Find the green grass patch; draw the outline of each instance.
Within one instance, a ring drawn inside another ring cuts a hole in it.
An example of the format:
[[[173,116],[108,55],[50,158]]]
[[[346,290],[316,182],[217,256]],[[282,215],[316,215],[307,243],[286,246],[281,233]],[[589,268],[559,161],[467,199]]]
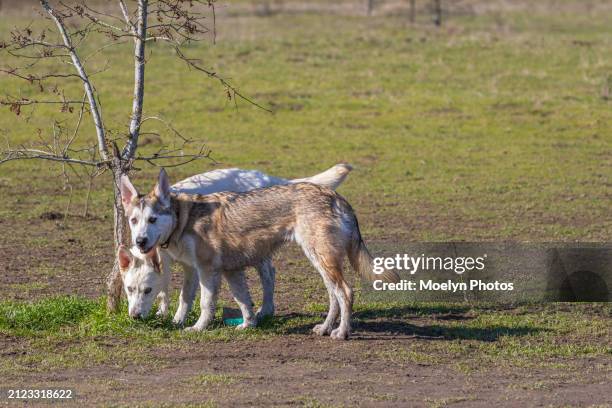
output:
[[[195,376],[189,380],[197,385],[209,386],[218,385],[230,385],[236,382],[238,380],[233,376],[225,374],[211,373],[203,373]]]
[[[64,326],[77,324],[93,314],[99,307],[99,303],[89,300],[72,296],[61,296],[48,299],[41,300],[34,303],[26,303],[8,302],[0,303],[0,330],[4,330],[12,332],[27,331],[50,331],[57,330]]]
[[[145,320],[135,320],[128,317],[125,302],[117,314],[107,314],[104,298],[96,300],[73,296],[59,296],[32,302],[18,302],[12,301],[0,303],[0,332],[9,335],[37,338],[43,336],[54,336],[60,338],[93,338],[103,336],[115,336],[152,342],[165,339],[182,339],[203,341],[264,338],[269,335],[284,334],[296,331],[305,331],[307,326],[316,324],[318,317],[297,315],[264,319],[256,329],[238,330],[234,327],[224,326],[221,320],[221,307],[218,308],[216,319],[207,330],[199,333],[185,332],[171,322],[172,311],[167,318],[157,317],[153,311]],[[197,319],[198,310],[194,310],[187,319],[186,326],[193,324]]]

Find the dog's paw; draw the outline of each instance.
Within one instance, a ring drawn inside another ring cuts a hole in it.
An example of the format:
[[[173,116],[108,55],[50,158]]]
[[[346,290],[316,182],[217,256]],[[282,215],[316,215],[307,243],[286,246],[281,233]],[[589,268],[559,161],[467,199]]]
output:
[[[335,340],[347,340],[349,336],[349,334],[348,330],[343,329],[339,327],[339,328],[332,330],[330,337]]]
[[[265,318],[266,317],[270,316],[270,317],[274,316],[274,308],[267,308],[261,307],[257,310],[256,315],[257,320],[261,320]]]
[[[168,311],[167,310],[163,310],[159,309],[161,310],[157,310],[156,315],[156,317],[163,318],[164,318],[168,315]]]
[[[203,328],[199,326],[195,325],[193,326],[191,326],[184,329],[185,332],[199,332],[203,330]]]
[[[324,324],[318,324],[313,328],[313,332],[318,335],[321,336],[329,335],[331,331],[331,327]]]
[[[181,310],[176,310],[178,311],[174,314],[172,322],[176,325],[179,326],[184,326],[185,322],[187,318],[187,313],[185,313]]]
[[[244,321],[244,322],[236,326],[236,330],[243,330],[249,328],[256,327],[256,321]]]

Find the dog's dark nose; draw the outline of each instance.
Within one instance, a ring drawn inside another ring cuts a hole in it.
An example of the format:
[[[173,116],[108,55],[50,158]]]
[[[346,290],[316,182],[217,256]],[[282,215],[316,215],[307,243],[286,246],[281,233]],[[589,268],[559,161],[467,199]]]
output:
[[[142,314],[140,313],[135,313],[137,314],[133,314],[132,317],[133,319],[137,320],[142,318]]]
[[[147,243],[147,238],[145,237],[137,237],[135,241],[137,245],[141,248],[145,248],[145,247]]]

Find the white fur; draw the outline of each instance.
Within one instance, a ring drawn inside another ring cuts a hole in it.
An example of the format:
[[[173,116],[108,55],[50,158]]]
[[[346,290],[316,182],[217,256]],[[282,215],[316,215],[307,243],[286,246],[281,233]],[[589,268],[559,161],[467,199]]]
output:
[[[130,317],[145,317],[149,312],[153,304],[157,294],[160,292],[163,281],[159,279],[160,274],[155,271],[150,260],[136,248],[130,249],[132,262],[128,270],[123,276],[124,287],[128,300],[128,313]]]
[[[137,239],[147,238],[147,246],[141,249],[143,253],[149,252],[153,247],[164,242],[168,237],[166,232],[173,228],[172,224],[173,220],[171,216],[168,215],[164,216],[153,214],[153,209],[149,207],[142,208],[134,208],[128,221],[130,225],[132,240],[132,245],[137,246]],[[151,225],[149,220],[152,216],[156,218],[155,224]]]
[[[309,182],[335,189],[339,186],[352,169],[351,165],[345,164],[338,164],[323,172],[311,177],[289,180],[271,176],[256,170],[245,170],[237,168],[223,169],[214,170],[204,173],[192,176],[177,183],[170,187],[170,191],[176,193],[201,194],[210,194],[224,191],[241,192],[249,191],[253,189],[269,187],[275,185],[281,185],[292,184],[300,182]]]

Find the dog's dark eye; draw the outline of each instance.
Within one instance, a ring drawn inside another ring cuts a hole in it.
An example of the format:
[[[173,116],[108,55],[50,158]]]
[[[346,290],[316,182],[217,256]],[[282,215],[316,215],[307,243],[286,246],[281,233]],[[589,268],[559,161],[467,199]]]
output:
[[[131,293],[135,290],[134,289],[133,287],[128,287],[128,292]]]
[[[157,218],[155,217],[150,217],[148,221],[150,222],[148,223],[154,224],[156,222]]]
[[[149,294],[152,290],[152,288],[148,287],[150,288],[146,288],[144,291],[144,294]]]
[[[133,224],[136,224],[138,220],[136,219],[138,218],[133,217],[135,218],[131,218],[130,222]]]

